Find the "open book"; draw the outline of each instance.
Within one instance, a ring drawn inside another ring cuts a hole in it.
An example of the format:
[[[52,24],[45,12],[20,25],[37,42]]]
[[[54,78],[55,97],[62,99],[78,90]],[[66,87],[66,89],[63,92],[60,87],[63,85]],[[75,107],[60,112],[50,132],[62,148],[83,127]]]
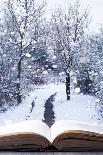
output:
[[[72,150],[103,150],[103,125],[97,125],[87,124],[79,122],[66,120],[62,120],[57,122],[53,124],[51,128],[49,128],[46,124],[41,121],[37,120],[29,120],[31,121],[27,121],[19,123],[13,124],[6,126],[0,127],[0,149],[3,150],[9,150],[13,149],[18,150],[22,149],[27,150],[42,150],[46,149],[51,146],[53,146],[58,150],[64,151],[67,150],[67,151]]]

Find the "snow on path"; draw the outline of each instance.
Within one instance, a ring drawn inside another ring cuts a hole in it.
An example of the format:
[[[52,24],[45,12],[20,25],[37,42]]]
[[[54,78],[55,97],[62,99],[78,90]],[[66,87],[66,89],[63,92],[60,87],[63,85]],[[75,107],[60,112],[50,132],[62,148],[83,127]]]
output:
[[[29,120],[30,119],[43,120],[44,118],[44,106],[46,101],[52,94],[57,93],[56,97],[55,95],[55,100],[53,103],[54,107],[53,109],[55,114],[56,120],[64,120],[62,119],[76,120],[88,122],[92,122],[96,123],[97,121],[95,117],[93,117],[95,114],[95,107],[94,98],[91,96],[72,93],[70,102],[66,100],[65,88],[65,84],[49,84],[47,85],[35,87],[33,91],[29,93],[23,101],[21,105],[17,106],[19,107],[12,108],[6,112],[0,114],[0,125],[5,125],[17,122],[23,121],[27,119]],[[35,106],[31,114],[30,115],[31,104],[34,99],[35,103]]]
[[[30,120],[28,119],[33,119],[40,120],[44,119],[44,106],[47,99],[48,98],[55,92],[56,92],[56,89],[53,84],[48,84],[50,85],[39,86],[34,88],[34,90],[27,95],[23,101],[22,104],[17,107],[13,108],[11,108],[11,110],[6,111],[8,112],[2,113],[0,115],[0,125],[5,125],[18,122],[23,121],[27,119]],[[31,114],[30,115],[31,104],[34,99],[35,103],[35,106]]]

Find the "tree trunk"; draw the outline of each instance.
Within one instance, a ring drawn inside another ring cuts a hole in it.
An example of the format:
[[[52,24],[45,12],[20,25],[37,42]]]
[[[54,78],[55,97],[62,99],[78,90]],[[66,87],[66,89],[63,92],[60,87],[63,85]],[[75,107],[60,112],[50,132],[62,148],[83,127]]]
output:
[[[70,73],[67,73],[66,71],[66,88],[67,100],[70,100]]]
[[[21,38],[20,47],[20,59],[18,63],[18,64],[17,68],[18,66],[17,70],[18,68],[17,79],[17,104],[19,105],[20,104],[22,100],[21,99],[21,80],[20,82],[21,78],[21,64],[23,57],[22,58],[22,53],[23,45],[22,47],[23,34],[20,34]]]
[[[21,86],[20,82],[21,74],[21,59],[18,64],[18,68],[17,81],[17,104],[19,105],[21,102]]]
[[[21,94],[20,87],[20,83],[17,83],[17,104],[18,106],[21,102]]]

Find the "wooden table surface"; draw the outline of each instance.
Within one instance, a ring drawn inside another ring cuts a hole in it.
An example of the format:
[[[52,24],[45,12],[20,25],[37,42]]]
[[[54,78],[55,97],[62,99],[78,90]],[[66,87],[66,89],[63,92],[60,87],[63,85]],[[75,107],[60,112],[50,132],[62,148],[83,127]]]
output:
[[[103,155],[103,152],[39,152],[41,153],[37,152],[0,152],[0,155]]]

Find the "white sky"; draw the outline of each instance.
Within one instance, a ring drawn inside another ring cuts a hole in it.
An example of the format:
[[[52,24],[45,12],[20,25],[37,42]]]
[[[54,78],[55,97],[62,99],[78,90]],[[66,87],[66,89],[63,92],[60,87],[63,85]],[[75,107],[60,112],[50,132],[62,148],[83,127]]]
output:
[[[83,6],[84,7],[85,7],[89,6],[90,10],[90,15],[92,18],[91,25],[90,27],[91,31],[97,31],[99,27],[99,25],[103,25],[103,0],[81,0],[81,2]],[[64,7],[67,2],[69,2],[74,1],[72,0],[47,0],[48,5],[48,9],[52,9],[59,5],[63,7],[63,5]]]

